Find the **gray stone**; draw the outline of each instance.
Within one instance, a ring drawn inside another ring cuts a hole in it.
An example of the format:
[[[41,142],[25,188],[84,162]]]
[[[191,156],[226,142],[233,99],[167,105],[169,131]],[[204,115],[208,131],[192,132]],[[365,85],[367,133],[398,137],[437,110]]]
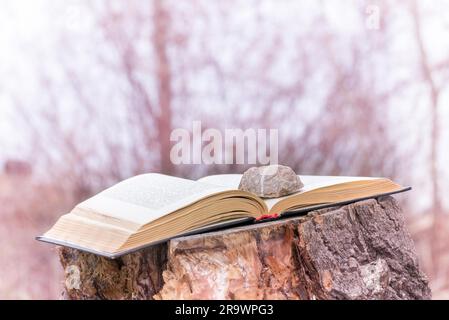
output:
[[[244,173],[240,182],[239,189],[241,190],[250,192],[264,198],[275,198],[289,195],[299,191],[304,186],[300,179],[290,167],[279,165],[271,165],[269,166],[253,167],[249,169]]]

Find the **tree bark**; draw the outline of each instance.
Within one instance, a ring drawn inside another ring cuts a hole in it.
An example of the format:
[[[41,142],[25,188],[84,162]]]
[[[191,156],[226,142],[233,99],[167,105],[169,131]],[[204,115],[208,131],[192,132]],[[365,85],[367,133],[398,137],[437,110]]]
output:
[[[303,216],[204,234],[179,238],[123,257],[116,260],[111,260],[68,248],[61,248],[60,253],[61,262],[65,270],[65,296],[70,299],[429,299],[431,294],[426,277],[420,269],[412,240],[405,228],[403,216],[397,203],[391,196],[359,202],[345,206],[315,211]]]

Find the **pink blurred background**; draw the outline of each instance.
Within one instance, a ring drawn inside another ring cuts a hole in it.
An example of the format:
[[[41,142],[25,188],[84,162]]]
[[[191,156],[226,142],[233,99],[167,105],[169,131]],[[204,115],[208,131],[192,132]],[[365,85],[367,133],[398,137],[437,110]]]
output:
[[[449,74],[449,4],[445,1],[322,1],[268,0],[188,1],[158,0],[106,1],[7,0],[0,3],[0,285],[0,299],[59,299],[62,286],[62,273],[54,247],[36,242],[34,237],[46,231],[60,215],[67,212],[78,202],[122,179],[144,172],[160,172],[188,178],[198,178],[206,174],[243,171],[247,165],[173,165],[170,160],[170,134],[174,128],[191,128],[192,121],[201,121],[204,128],[273,128],[279,130],[279,162],[291,166],[300,174],[385,176],[414,188],[412,192],[396,196],[402,205],[422,266],[429,278],[434,298],[449,298],[449,271],[448,174]]]

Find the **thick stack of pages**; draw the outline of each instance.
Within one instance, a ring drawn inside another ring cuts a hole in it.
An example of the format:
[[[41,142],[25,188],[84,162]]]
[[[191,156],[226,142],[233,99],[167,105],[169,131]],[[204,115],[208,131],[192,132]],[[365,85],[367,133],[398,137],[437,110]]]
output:
[[[303,212],[319,206],[329,206],[371,197],[401,192],[410,189],[401,186],[385,178],[346,177],[300,176],[305,186],[300,192],[285,197],[274,199],[262,199],[250,193],[237,189],[241,175],[219,175],[206,177],[196,181],[159,174],[145,174],[128,179],[113,186],[76,206],[71,212],[62,216],[51,229],[38,239],[47,242],[76,248],[113,258],[149,245],[191,232],[198,232],[251,220],[267,214],[278,214],[282,215]]]

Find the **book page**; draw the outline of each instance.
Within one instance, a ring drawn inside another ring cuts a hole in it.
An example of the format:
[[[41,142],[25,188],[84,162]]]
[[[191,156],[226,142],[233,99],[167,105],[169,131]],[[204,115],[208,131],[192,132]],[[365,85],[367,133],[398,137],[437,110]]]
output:
[[[95,213],[141,224],[145,224],[165,215],[171,213],[205,197],[228,190],[228,188],[220,186],[159,174],[152,173],[137,176],[123,181],[87,200],[79,204],[76,208],[81,208]]]
[[[291,196],[309,191],[320,188],[334,185],[347,182],[359,181],[377,179],[372,177],[361,177],[339,176],[322,176],[302,175],[298,175],[302,182],[303,182],[304,186],[299,192],[283,197],[268,199],[263,199],[265,202],[269,210],[277,203]],[[238,189],[242,174],[224,174],[220,175],[214,175],[205,177],[197,180],[206,183],[224,187]]]
[[[218,175],[213,175],[204,177],[197,180],[197,181],[214,185],[228,188],[231,190],[237,190],[242,176],[242,174],[220,174]]]
[[[324,176],[302,175],[298,175],[304,185],[300,192],[308,191],[319,188],[346,182],[358,181],[374,179],[378,179],[371,177],[361,177],[339,176]],[[231,189],[238,189],[239,184],[243,174],[221,174],[219,175],[214,175],[203,177],[197,181],[224,187]]]

